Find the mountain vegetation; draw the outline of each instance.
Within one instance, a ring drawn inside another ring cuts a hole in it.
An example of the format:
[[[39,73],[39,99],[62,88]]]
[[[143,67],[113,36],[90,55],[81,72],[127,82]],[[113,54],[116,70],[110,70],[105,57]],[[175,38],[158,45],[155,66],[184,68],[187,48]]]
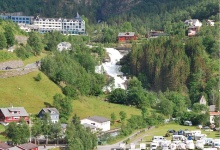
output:
[[[121,131],[120,136],[127,136],[133,131],[147,126],[163,124],[166,118],[177,118],[176,122],[182,124],[186,120],[192,120],[193,125],[201,124],[204,125],[209,125],[208,113],[200,113],[208,110],[207,107],[199,104],[199,100],[203,95],[208,101],[208,105],[216,104],[218,110],[220,109],[219,102],[220,100],[218,88],[219,76],[219,26],[206,26],[206,19],[212,19],[219,23],[219,15],[218,0],[186,0],[182,1],[178,0],[106,0],[61,0],[57,1],[49,0],[13,0],[9,1],[0,1],[0,12],[10,12],[23,11],[25,15],[38,15],[46,17],[61,17],[72,18],[78,11],[86,21],[86,29],[89,36],[67,36],[63,35],[58,32],[51,32],[43,35],[33,32],[27,34],[20,31],[17,26],[9,21],[0,20],[0,49],[4,49],[17,44],[14,38],[14,34],[23,34],[27,35],[28,39],[26,44],[18,44],[16,50],[16,56],[23,60],[41,55],[43,51],[48,55],[41,60],[41,66],[42,76],[40,80],[36,81],[38,71],[32,74],[31,79],[25,79],[29,85],[37,88],[31,89],[24,87],[27,95],[37,92],[41,95],[39,88],[42,83],[46,90],[49,86],[43,83],[47,77],[59,86],[63,94],[56,86],[54,91],[43,97],[39,97],[41,103],[44,102],[44,98],[49,100],[60,112],[62,122],[68,122],[72,114],[76,112],[84,113],[90,115],[94,113],[83,112],[73,105],[74,99],[80,99],[80,101],[75,102],[84,107],[83,97],[90,98],[98,98],[104,94],[102,88],[108,84],[109,80],[106,74],[99,74],[95,72],[95,67],[101,63],[107,55],[104,50],[103,46],[117,45],[117,33],[122,32],[135,31],[140,39],[137,42],[131,41],[131,52],[119,62],[122,67],[121,71],[128,77],[127,90],[115,89],[103,96],[109,101],[107,102],[130,106],[130,110],[134,107],[140,110],[135,114],[128,117],[124,110],[117,110],[120,118]],[[97,140],[91,133],[80,126],[78,117],[74,116],[68,127],[67,132],[68,142],[69,149],[91,149],[95,147]],[[193,37],[187,37],[187,28],[182,21],[193,18],[201,20],[203,25],[197,35]],[[145,36],[151,30],[162,30],[170,36],[151,39],[146,39]],[[59,52],[57,49],[57,44],[64,41],[68,42],[72,45],[70,50]],[[116,116],[113,111],[106,114],[112,118],[111,123],[115,124]],[[103,106],[106,110],[117,105],[109,104],[106,106],[103,101]],[[22,86],[20,81],[11,80],[10,83]],[[7,89],[0,92],[8,94],[8,98],[16,98],[9,95]],[[96,45],[91,48],[86,45],[87,43]],[[42,133],[47,135],[50,130],[46,130]],[[7,57],[13,57],[10,55],[1,53]],[[191,108],[192,112],[188,112],[186,108]],[[36,137],[40,133],[36,128]],[[14,142],[19,144],[18,137]],[[37,101],[29,101],[34,105]],[[94,107],[88,103],[86,107]],[[3,84],[9,79],[4,79]],[[17,128],[13,123],[12,127]],[[18,88],[20,92],[25,92]],[[11,138],[10,133],[7,137]],[[137,114],[141,111],[141,115]],[[82,113],[81,116],[86,117]],[[50,135],[53,137],[57,135]]]

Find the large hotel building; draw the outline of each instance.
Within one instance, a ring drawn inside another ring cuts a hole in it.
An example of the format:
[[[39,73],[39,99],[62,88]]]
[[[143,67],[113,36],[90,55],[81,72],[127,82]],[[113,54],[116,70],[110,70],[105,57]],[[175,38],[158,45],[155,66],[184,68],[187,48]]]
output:
[[[29,16],[25,16],[20,12],[18,13],[10,13],[0,14],[0,18],[8,20],[11,20],[19,24],[26,25],[31,28],[33,26],[35,29],[36,32],[36,28],[37,26],[37,30],[41,33],[44,33],[54,31],[59,31],[64,34],[70,35],[79,34],[85,34],[85,22],[78,13],[76,17],[72,19],[58,18],[42,18],[38,16],[37,17]]]

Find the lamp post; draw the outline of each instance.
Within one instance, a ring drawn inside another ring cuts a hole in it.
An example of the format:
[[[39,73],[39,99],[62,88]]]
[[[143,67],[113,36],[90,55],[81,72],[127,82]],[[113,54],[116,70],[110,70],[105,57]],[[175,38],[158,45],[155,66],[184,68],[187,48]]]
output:
[[[30,133],[30,144],[31,142],[31,125],[32,127],[31,120],[31,113],[30,116],[29,121]]]

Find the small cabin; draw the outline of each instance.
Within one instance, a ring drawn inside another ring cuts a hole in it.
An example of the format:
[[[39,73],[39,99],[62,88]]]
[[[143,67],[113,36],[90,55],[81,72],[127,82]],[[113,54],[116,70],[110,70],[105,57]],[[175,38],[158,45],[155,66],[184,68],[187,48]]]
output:
[[[137,40],[137,36],[136,36],[135,32],[122,32],[124,33],[119,33],[118,36],[117,40],[118,38],[118,42],[129,42],[133,40]]]

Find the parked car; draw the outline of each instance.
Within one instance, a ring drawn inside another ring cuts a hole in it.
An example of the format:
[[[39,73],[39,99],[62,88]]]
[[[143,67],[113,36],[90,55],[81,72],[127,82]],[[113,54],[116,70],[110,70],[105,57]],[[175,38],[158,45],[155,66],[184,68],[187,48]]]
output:
[[[171,133],[177,132],[175,130],[171,129],[166,132]]]
[[[184,121],[184,125],[188,126],[192,126],[192,122],[190,121]]]
[[[209,126],[205,126],[205,127],[202,128],[204,129],[210,129],[210,127]]]

